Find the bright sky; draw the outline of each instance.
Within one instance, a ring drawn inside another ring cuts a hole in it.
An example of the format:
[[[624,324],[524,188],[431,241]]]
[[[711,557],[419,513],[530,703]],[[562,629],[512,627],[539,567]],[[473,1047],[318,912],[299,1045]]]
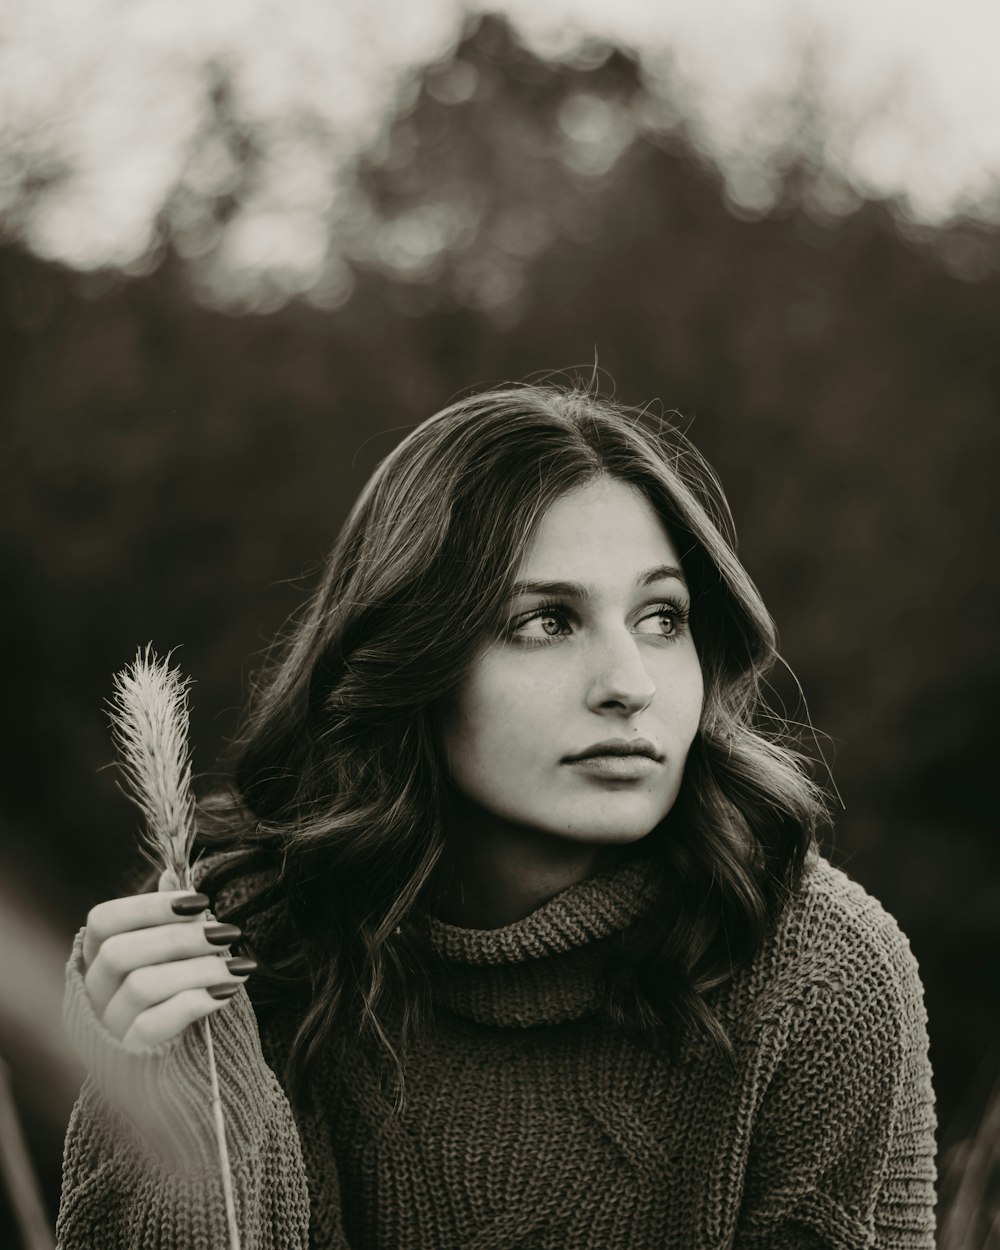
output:
[[[150,242],[154,216],[181,175],[204,192],[224,189],[234,172],[222,154],[191,149],[205,109],[205,66],[217,62],[234,74],[239,114],[264,125],[261,185],[226,237],[226,265],[307,274],[321,262],[336,214],[338,169],[377,137],[401,82],[413,67],[447,56],[476,0],[75,0],[6,0],[0,19],[0,217],[40,253],[79,266],[140,264]],[[940,223],[961,212],[1000,220],[1000,3],[996,0],[536,0],[495,0],[489,8],[508,13],[529,45],[553,55],[565,53],[589,34],[622,43],[640,53],[653,80],[667,70],[680,88],[699,143],[723,168],[733,200],[751,209],[767,208],[771,154],[794,143],[788,104],[807,95],[824,120],[828,163],[861,194],[893,197],[919,222]],[[41,168],[58,180],[29,216],[22,214],[21,178]]]

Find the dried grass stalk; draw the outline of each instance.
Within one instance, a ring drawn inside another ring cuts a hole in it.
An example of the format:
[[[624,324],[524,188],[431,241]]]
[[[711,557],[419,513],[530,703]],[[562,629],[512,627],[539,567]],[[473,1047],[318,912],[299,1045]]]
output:
[[[191,761],[188,743],[189,718],[187,693],[190,682],[168,666],[170,657],[160,660],[148,645],[137,653],[135,661],[116,675],[110,709],[112,726],[125,792],[136,803],[145,818],[142,850],[157,868],[170,870],[179,889],[189,889],[192,884],[190,859],[194,838],[194,804],[191,789]]]
[[[125,791],[144,815],[143,851],[159,871],[169,870],[178,888],[192,889],[191,854],[195,835],[194,802],[191,787],[191,757],[188,743],[189,717],[187,692],[190,682],[169,666],[170,654],[161,661],[149,645],[139,649],[134,662],[116,675],[109,710]],[[241,1250],[216,1063],[209,1017],[203,1023],[220,1168],[231,1250]]]

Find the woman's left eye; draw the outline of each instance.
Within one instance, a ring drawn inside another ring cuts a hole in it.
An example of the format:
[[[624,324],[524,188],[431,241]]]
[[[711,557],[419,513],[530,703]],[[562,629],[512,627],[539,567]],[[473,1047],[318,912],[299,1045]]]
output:
[[[649,632],[665,637],[673,638],[681,634],[688,620],[688,610],[680,605],[674,604],[666,604],[658,607],[656,611],[642,618],[639,623],[641,625],[648,621],[658,622],[660,627],[650,631],[640,630],[644,633]]]

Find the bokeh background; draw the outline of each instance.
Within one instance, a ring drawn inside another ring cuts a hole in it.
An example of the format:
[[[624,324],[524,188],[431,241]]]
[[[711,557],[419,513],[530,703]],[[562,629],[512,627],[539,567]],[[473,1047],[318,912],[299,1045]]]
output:
[[[301,602],[361,483],[410,426],[476,385],[550,375],[589,378],[596,361],[606,393],[675,413],[717,469],[735,510],[743,556],[773,612],[806,705],[786,674],[775,685],[836,781],[837,830],[827,852],[885,904],[910,938],[925,984],[940,1126],[941,1247],[979,1250],[998,1241],[1000,874],[994,789],[1000,683],[997,475],[1000,395],[1000,14],[991,0],[550,1],[377,0],[8,0],[0,17],[0,559],[3,713],[0,1047],[46,1218],[55,1217],[62,1135],[81,1075],[58,1026],[62,970],[72,935],[93,902],[127,891],[136,871],[136,818],[116,788],[105,708],[113,674],[148,640],[192,676],[194,762],[207,786],[264,648]],[[20,1244],[8,1201],[0,1243]]]

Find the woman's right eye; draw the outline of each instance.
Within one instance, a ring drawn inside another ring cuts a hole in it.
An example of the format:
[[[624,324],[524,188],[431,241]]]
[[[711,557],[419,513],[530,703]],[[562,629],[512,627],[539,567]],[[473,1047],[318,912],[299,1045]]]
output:
[[[540,607],[528,614],[517,619],[511,627],[510,634],[513,638],[531,644],[538,643],[543,645],[565,635],[567,622],[567,614],[565,610],[555,606],[549,605]],[[528,633],[528,626],[537,625],[537,630]]]

